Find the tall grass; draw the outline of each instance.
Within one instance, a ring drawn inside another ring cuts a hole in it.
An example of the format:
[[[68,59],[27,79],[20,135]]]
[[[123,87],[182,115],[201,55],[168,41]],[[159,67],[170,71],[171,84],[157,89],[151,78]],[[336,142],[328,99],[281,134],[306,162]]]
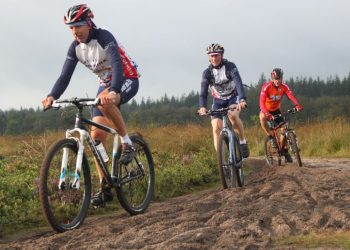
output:
[[[339,118],[331,121],[326,121],[314,123],[307,123],[298,128],[297,127],[297,131],[301,145],[303,155],[307,156],[328,157],[350,157],[350,120],[345,118]]]
[[[301,155],[304,157],[350,157],[350,119],[346,118],[338,118],[330,121],[300,123],[293,123],[289,126],[294,129],[297,135],[298,142],[301,149]],[[262,156],[264,153],[264,142],[265,136],[260,126],[247,127],[245,131],[247,138],[248,138],[252,156]]]

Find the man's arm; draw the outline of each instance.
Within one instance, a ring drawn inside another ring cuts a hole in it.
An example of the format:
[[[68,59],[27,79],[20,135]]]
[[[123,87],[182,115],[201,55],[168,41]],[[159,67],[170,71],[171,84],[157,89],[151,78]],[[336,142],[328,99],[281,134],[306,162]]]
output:
[[[111,86],[109,90],[111,92],[120,93],[121,89],[124,79],[124,71],[122,62],[121,57],[119,51],[119,47],[115,38],[109,31],[105,30],[100,30],[99,39],[99,41],[106,52],[106,56],[108,61],[110,62],[112,70],[111,82]]]
[[[289,89],[288,85],[284,84],[285,89],[285,93],[290,100],[294,103],[298,110],[301,110],[302,108],[302,107],[295,96],[294,95],[290,88]]]
[[[202,108],[202,107],[206,108],[207,104],[207,100],[209,84],[210,84],[208,78],[208,70],[205,70],[202,75],[201,86],[201,88],[199,98],[199,107]]]
[[[270,114],[268,110],[266,108],[265,101],[266,103],[266,99],[267,93],[266,95],[266,90],[265,83],[262,87],[260,95],[259,104],[260,110],[267,116],[271,115]]]
[[[58,99],[64,92],[69,84],[71,78],[77,64],[78,60],[76,56],[75,49],[75,43],[73,42],[70,47],[60,75],[53,87],[51,91],[48,95],[48,96],[52,96],[54,99]]]
[[[229,71],[234,82],[236,86],[236,90],[239,97],[239,101],[244,100],[246,100],[246,97],[245,92],[241,78],[238,70],[235,64],[233,62],[232,65]]]

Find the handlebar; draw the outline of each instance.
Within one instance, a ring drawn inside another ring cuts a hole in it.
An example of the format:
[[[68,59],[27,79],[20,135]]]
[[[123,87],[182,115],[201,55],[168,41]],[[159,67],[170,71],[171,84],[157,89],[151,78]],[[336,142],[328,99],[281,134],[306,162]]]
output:
[[[100,103],[100,99],[98,98],[82,98],[72,97],[74,98],[67,99],[55,100],[51,105],[51,106],[44,108],[44,111],[46,111],[52,108],[56,109],[60,109],[62,106],[61,104],[65,103],[72,104],[79,108],[86,106],[98,106]]]
[[[227,108],[223,108],[214,110],[206,110],[208,111],[204,114],[202,115],[209,115],[222,114],[226,113],[225,114],[229,111],[232,111],[236,109],[236,107],[225,107]],[[197,114],[199,115],[198,111]]]
[[[287,114],[294,114],[298,112],[299,111],[295,108],[297,107],[294,107],[290,109],[285,112],[279,113],[281,114],[273,115],[273,119],[274,119],[285,116]]]

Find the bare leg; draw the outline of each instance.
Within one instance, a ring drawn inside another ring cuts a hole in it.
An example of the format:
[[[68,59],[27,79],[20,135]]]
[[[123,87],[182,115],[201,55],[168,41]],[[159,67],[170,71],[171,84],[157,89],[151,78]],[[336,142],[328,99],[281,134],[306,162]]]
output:
[[[259,117],[261,126],[263,130],[267,136],[272,135],[272,133],[271,133],[269,128],[267,124],[267,120],[265,114],[262,112],[260,112]]]
[[[215,149],[217,152],[218,141],[220,133],[222,126],[222,120],[217,118],[213,119],[212,118],[211,122],[213,130],[213,134],[214,144]]]
[[[109,119],[116,129],[118,133],[122,137],[126,135],[126,126],[120,111],[118,107],[117,107],[120,102],[120,96],[118,93],[116,102],[112,104],[107,104],[98,107],[105,117]],[[106,89],[98,95],[99,98],[108,94],[108,89]]]
[[[243,141],[245,139],[244,128],[243,124],[239,116],[240,112],[241,111],[234,110],[233,111],[229,111],[229,118],[232,124],[234,129],[238,135],[240,140]]]
[[[106,141],[108,133],[102,130],[95,127],[92,127],[91,131],[91,135],[94,141],[95,140],[97,139],[100,140],[102,144],[103,142],[103,144],[106,149]],[[106,126],[111,126],[111,122],[109,120],[102,116],[97,116],[93,118],[94,123],[95,122]],[[95,161],[96,168],[97,170],[99,175],[100,181],[101,182],[103,178],[105,178],[103,171],[102,171],[100,166],[96,160]]]
[[[283,149],[284,147],[285,149],[285,140],[286,142],[285,131],[286,131],[285,128],[282,127],[281,130],[280,141]]]

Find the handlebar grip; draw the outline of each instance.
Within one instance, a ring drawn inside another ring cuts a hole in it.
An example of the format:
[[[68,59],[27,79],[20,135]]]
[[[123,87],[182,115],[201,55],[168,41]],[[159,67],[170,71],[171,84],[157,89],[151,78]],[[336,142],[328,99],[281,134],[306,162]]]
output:
[[[52,106],[47,106],[49,107],[44,107],[43,110],[44,112],[52,108]]]

